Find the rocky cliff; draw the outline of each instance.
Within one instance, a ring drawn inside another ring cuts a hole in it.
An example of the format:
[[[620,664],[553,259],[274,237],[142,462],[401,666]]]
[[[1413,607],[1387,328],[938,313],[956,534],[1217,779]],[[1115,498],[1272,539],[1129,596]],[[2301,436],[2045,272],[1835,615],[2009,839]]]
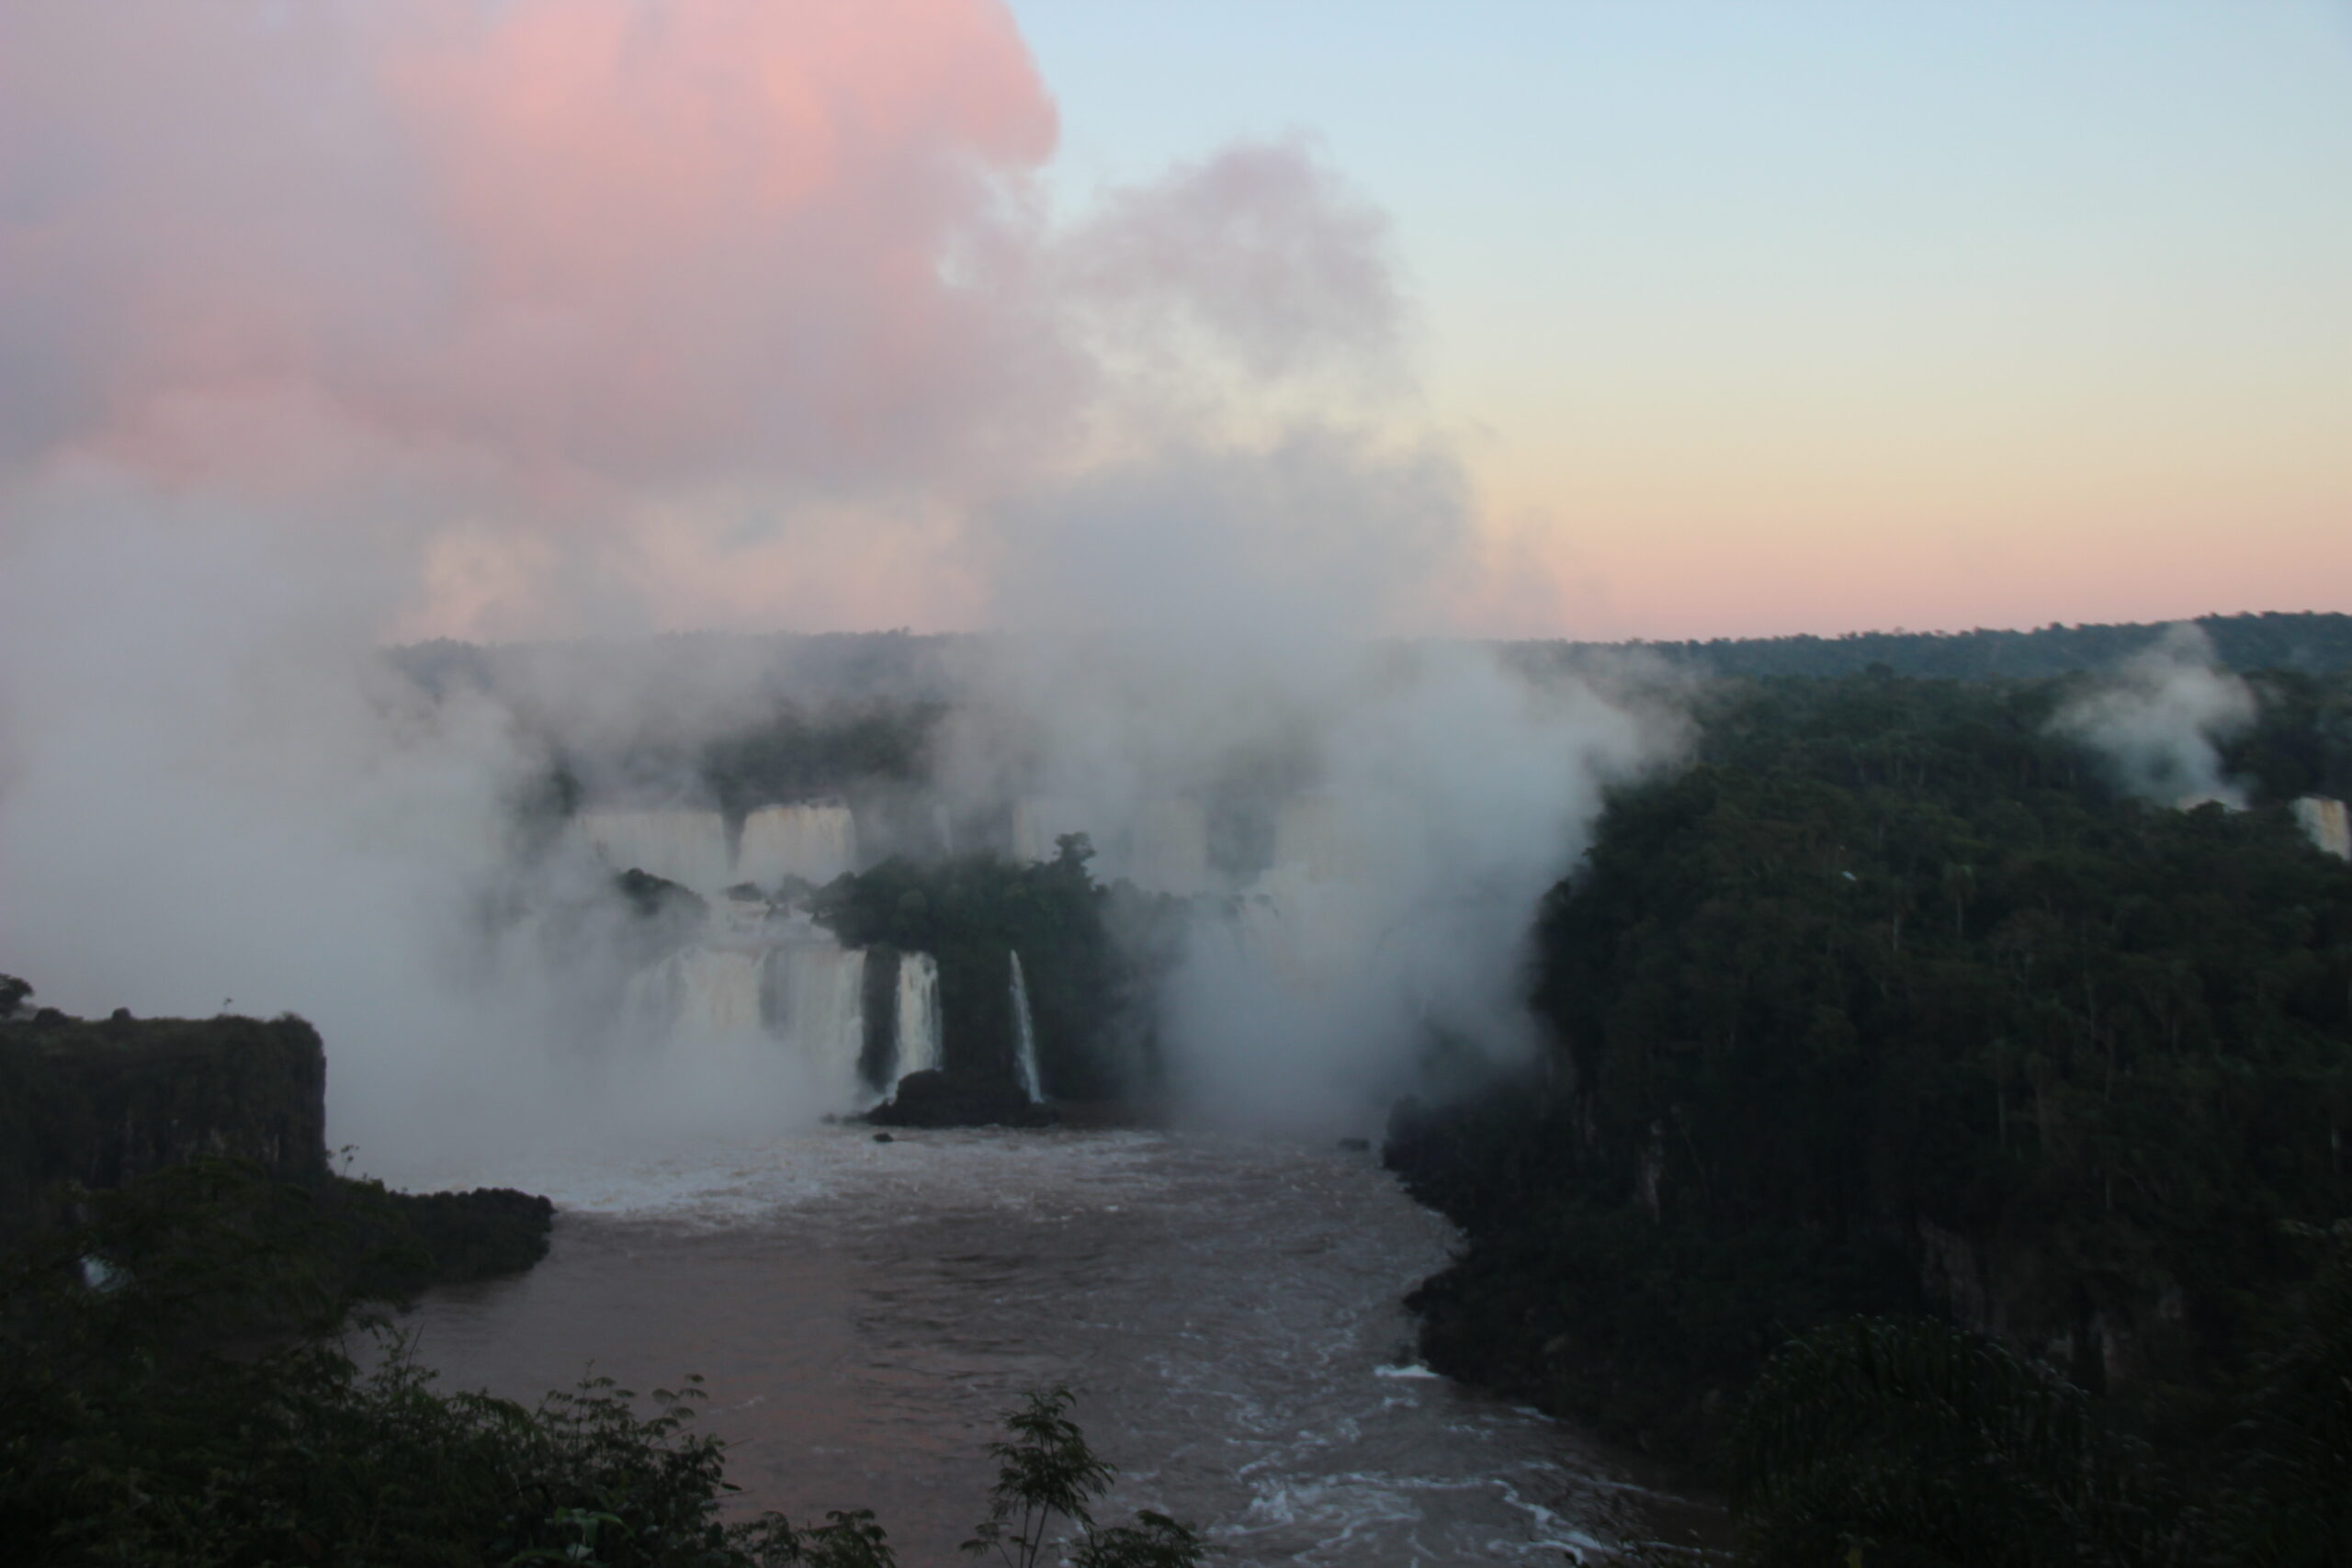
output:
[[[10,1235],[59,1217],[60,1191],[69,1184],[103,1190],[123,1186],[167,1167],[209,1155],[246,1160],[280,1180],[312,1180],[327,1176],[324,1121],[325,1061],[322,1042],[310,1023],[291,1016],[266,1021],[245,1018],[136,1020],[120,1011],[107,1021],[84,1021],[47,1009],[30,1018],[0,1022],[0,1235]]]
[[[299,1017],[136,1020],[121,1010],[106,1021],[80,1021],[49,1008],[28,1013],[24,983],[0,976],[0,1246],[76,1218],[83,1191],[119,1190],[197,1159],[229,1159],[307,1193],[329,1269],[362,1295],[404,1296],[431,1284],[517,1271],[545,1256],[554,1210],[547,1199],[507,1190],[413,1195],[337,1177],[330,1170],[325,1142],[325,1053],[318,1032]]]

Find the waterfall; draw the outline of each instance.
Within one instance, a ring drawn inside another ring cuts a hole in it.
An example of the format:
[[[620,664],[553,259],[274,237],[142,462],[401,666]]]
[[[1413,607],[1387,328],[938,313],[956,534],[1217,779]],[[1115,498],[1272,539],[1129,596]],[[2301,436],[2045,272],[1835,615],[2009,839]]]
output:
[[[695,948],[683,951],[673,958],[680,982],[674,1027],[683,1033],[707,1038],[731,1038],[758,1033],[761,1028],[761,963],[758,953]]]
[[[856,854],[855,823],[849,807],[837,802],[763,807],[752,812],[744,821],[733,873],[735,880],[771,889],[789,874],[820,886],[854,868]]]
[[[2297,798],[2292,805],[2295,818],[2303,830],[2320,849],[2339,858],[2352,860],[2352,821],[2348,821],[2346,804],[2343,800],[2313,796]]]
[[[750,1043],[756,1050],[782,1050],[806,1063],[808,1081],[821,1109],[850,1110],[872,1101],[858,1075],[864,1045],[864,953],[820,938],[765,947],[694,946],[677,951],[631,974],[623,988],[623,1014],[632,1032],[676,1053],[717,1044]]]
[[[828,942],[796,943],[774,949],[767,956],[768,1015],[775,1032],[815,1068],[827,1088],[847,1105],[865,1096],[858,1073],[865,1044],[863,979],[866,953]]]
[[[616,871],[640,870],[687,887],[706,897],[717,896],[732,881],[724,822],[717,811],[675,810],[591,810],[576,818],[576,830]]]
[[[900,954],[897,980],[895,1077],[902,1077],[912,1072],[937,1069],[941,1064],[941,1018],[936,959],[931,954],[909,952]]]
[[[1023,970],[1017,951],[1011,953],[1011,998],[1017,1038],[1016,1074],[1019,1084],[1030,1104],[1042,1103],[1044,1098],[1039,1072],[1034,1023]]]
[[[677,1014],[676,953],[632,972],[623,985],[622,1015],[632,1035],[666,1040]]]
[[[624,1013],[639,1032],[663,1040],[738,1038],[759,1035],[763,1028],[761,955],[755,953],[694,947],[676,952],[631,975],[624,988]]]

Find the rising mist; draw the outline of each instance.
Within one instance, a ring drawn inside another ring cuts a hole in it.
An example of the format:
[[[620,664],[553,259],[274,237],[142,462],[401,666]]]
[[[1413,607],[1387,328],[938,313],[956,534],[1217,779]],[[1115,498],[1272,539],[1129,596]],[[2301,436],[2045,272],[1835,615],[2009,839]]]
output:
[[[952,710],[927,788],[950,813],[1007,787],[1075,809],[1115,875],[1142,819],[1238,794],[1270,823],[1295,799],[1326,848],[1306,874],[1232,860],[1197,889],[1275,929],[1255,947],[1201,931],[1160,1003],[1172,1074],[1194,1113],[1254,1122],[1341,1120],[1410,1081],[1434,1039],[1463,1061],[1506,1059],[1521,1046],[1518,944],[1535,899],[1576,854],[1604,786],[1673,749],[1669,703],[1570,680],[1537,689],[1444,635],[1500,593],[1463,465],[1417,410],[1410,299],[1381,217],[1303,140],[1235,146],[1063,211],[1044,192],[1055,110],[1004,11],[973,0],[879,6],[444,0],[344,7],[27,5],[0,20],[0,405],[11,411],[0,471],[0,956],[74,1010],[303,1012],[328,1036],[333,1134],[375,1163],[461,1156],[488,1143],[651,1128],[754,1129],[815,1111],[773,1055],[649,1065],[605,1039],[616,937],[597,867],[551,847],[534,812],[559,749],[613,755],[650,737],[686,749],[791,699],[750,641],[707,640],[683,664],[659,630],[986,627],[940,673]],[[593,638],[584,654],[509,660],[504,682],[427,689],[383,660],[385,645],[433,635]],[[566,910],[561,960],[518,928]],[[613,787],[683,799],[693,781],[657,773]]]

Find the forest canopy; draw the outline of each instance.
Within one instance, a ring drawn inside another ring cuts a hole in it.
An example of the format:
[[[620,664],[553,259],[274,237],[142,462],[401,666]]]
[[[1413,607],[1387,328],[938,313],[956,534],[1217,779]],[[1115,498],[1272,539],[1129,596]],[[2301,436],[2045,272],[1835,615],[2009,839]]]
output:
[[[1464,1224],[1469,1251],[1419,1294],[1431,1364],[1591,1420],[1665,1451],[1712,1459],[1741,1392],[1783,1340],[1854,1313],[1924,1314],[1998,1340],[2154,1422],[2188,1423],[2256,1354],[2267,1306],[2309,1273],[2288,1225],[2326,1226],[2352,1211],[2352,867],[2316,850],[2282,804],[2286,795],[2344,778],[2344,682],[2290,675],[2257,678],[2290,694],[2223,751],[2250,782],[2251,809],[2175,809],[2127,795],[2100,759],[2052,724],[2062,684],[1910,681],[1883,672],[1729,683],[1713,693],[1692,767],[1617,795],[1581,867],[1549,894],[1535,929],[1531,991],[1551,1044],[1536,1073],[1461,1104],[1399,1114],[1389,1156],[1416,1190]]]

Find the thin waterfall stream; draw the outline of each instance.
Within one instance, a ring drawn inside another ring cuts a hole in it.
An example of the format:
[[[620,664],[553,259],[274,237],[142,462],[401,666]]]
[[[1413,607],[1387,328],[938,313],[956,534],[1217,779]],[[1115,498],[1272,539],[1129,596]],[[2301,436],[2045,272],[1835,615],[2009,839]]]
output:
[[[1030,1105],[1042,1104],[1045,1099],[1038,1060],[1035,1024],[1024,973],[1017,950],[1010,957],[1011,1004],[1016,1032],[1016,1074],[1019,1084]]]

